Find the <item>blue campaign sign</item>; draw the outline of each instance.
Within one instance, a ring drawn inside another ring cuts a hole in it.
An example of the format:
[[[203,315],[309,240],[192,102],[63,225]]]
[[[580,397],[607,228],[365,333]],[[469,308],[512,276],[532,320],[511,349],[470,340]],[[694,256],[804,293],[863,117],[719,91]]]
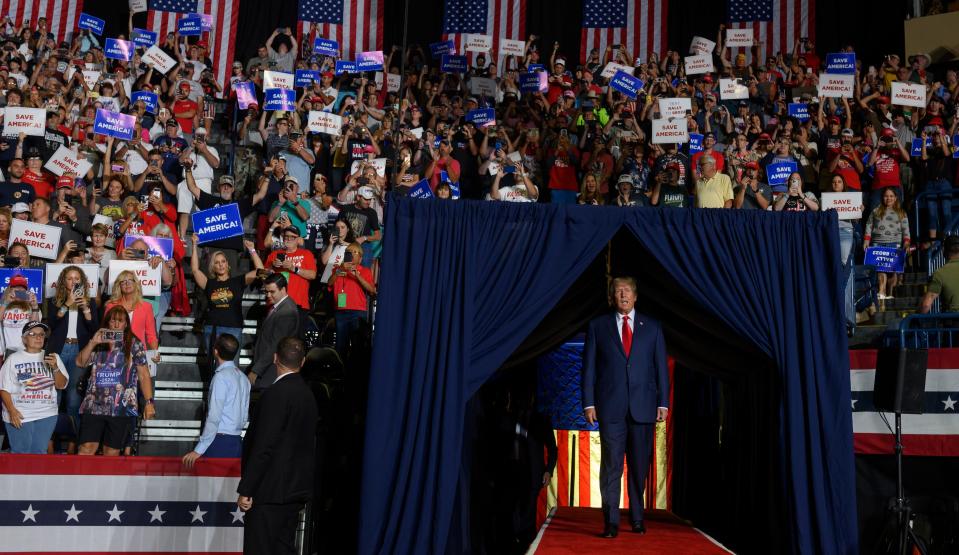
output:
[[[351,61],[337,60],[335,64],[335,69],[334,73],[338,76],[344,74],[356,73],[356,66],[355,62]]]
[[[0,268],[0,284],[3,290],[6,289],[11,278],[18,275],[25,277],[28,283],[28,289],[35,294],[38,301],[42,301],[44,288],[44,271],[41,269],[1,268]]]
[[[454,49],[454,41],[450,40],[442,41],[430,44],[429,47],[431,51],[432,58],[439,58],[444,55],[452,53]]]
[[[959,148],[957,148],[957,145],[959,145],[959,134],[952,136],[953,154],[953,158],[959,158]]]
[[[412,186],[408,193],[408,196],[414,198],[433,198],[433,194],[430,185],[429,180],[423,179]]]
[[[382,51],[357,52],[355,61],[358,72],[379,71],[383,70],[384,58]]]
[[[177,31],[182,36],[197,36],[201,35],[203,31],[201,18],[192,15],[179,19],[177,22]]]
[[[519,87],[522,92],[545,92],[548,88],[548,77],[545,72],[527,72],[519,75]]]
[[[317,37],[314,41],[313,49],[315,54],[337,57],[339,56],[339,45],[337,41],[330,39],[321,38]]]
[[[124,236],[123,249],[129,248],[138,241],[144,243],[147,247],[148,257],[158,256],[165,260],[170,260],[173,256],[173,252],[174,248],[173,239],[160,237],[137,235],[128,234]]]
[[[922,137],[912,138],[911,149],[910,153],[912,157],[920,157],[922,149]]]
[[[903,272],[904,262],[904,254],[900,249],[893,247],[872,246],[865,249],[864,265],[875,267],[877,271],[885,272],[898,273]]]
[[[157,114],[158,104],[158,97],[157,93],[146,91],[133,91],[131,98],[132,102],[143,101],[146,107],[146,111],[153,114]]]
[[[451,181],[447,172],[445,171],[440,171],[440,181],[446,183],[450,186],[452,199],[460,199],[460,189],[459,184]]]
[[[530,72],[546,71],[545,65],[543,64],[535,63],[531,63],[527,66],[527,70]]]
[[[791,173],[798,171],[798,164],[794,161],[785,161],[783,162],[778,162],[767,165],[766,169],[767,177],[767,181],[770,186],[785,186]]]
[[[105,21],[99,18],[83,13],[81,13],[78,22],[78,28],[83,29],[87,29],[98,35],[102,35],[104,31]]]
[[[234,90],[236,93],[237,102],[240,109],[247,109],[250,104],[257,103],[254,85],[252,82],[246,81],[242,81],[233,85]]]
[[[800,121],[806,121],[810,119],[809,106],[807,103],[790,103],[788,106],[788,115],[795,118]]]
[[[244,231],[242,221],[237,203],[233,203],[201,211],[196,212],[191,215],[194,233],[198,236],[198,242],[201,244],[243,235]]]
[[[294,89],[284,89],[274,88],[264,90],[265,98],[263,111],[292,111],[296,109],[295,102],[296,94]]]
[[[189,13],[187,17],[199,19],[200,21],[201,29],[203,32],[207,32],[212,31],[213,21],[212,14],[193,13]]]
[[[467,71],[468,63],[466,56],[462,56],[449,54],[444,54],[441,58],[441,71],[453,73],[464,73]]]
[[[644,84],[642,80],[618,69],[608,85],[615,90],[621,92],[631,99],[635,99],[638,95],[639,90],[643,88]]]
[[[135,116],[130,114],[123,114],[102,109],[97,109],[94,124],[94,132],[100,134],[110,136],[124,140],[132,140],[134,134],[135,120]]]
[[[148,48],[156,44],[158,40],[158,33],[143,29],[134,28],[132,34],[132,38],[135,45],[138,46]]]
[[[694,133],[689,133],[689,153],[703,152],[703,140],[704,136],[702,134]]]
[[[479,109],[470,110],[465,117],[465,121],[474,123],[478,127],[482,127],[495,124],[495,110],[492,108],[477,108]]]
[[[319,83],[321,79],[321,72],[318,70],[303,70],[297,69],[295,71],[294,86],[299,87],[307,87],[312,85],[314,81]]]
[[[851,52],[849,53],[831,53],[826,55],[825,73],[834,74],[854,74],[856,70],[856,54]]]
[[[133,44],[129,41],[118,39],[108,38],[105,40],[104,51],[104,56],[108,58],[126,61],[130,61],[132,58],[134,49]]]

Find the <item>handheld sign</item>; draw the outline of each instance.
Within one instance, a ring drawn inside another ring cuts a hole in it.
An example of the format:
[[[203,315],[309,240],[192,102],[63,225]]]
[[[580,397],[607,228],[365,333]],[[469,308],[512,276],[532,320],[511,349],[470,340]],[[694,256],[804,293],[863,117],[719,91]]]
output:
[[[104,56],[108,58],[126,61],[130,61],[132,59],[134,47],[130,41],[110,38],[105,39],[104,52]]]
[[[272,89],[277,88],[290,89],[294,89],[294,75],[289,73],[276,71],[271,71],[264,71],[263,78],[263,89]]]
[[[339,57],[339,43],[335,40],[317,37],[314,41],[313,48],[314,53],[334,57]]]
[[[693,75],[709,73],[714,71],[714,67],[712,57],[710,54],[697,54],[699,55],[688,56],[684,58],[686,73],[688,75]]]
[[[335,63],[335,67],[334,74],[338,76],[343,74],[347,74],[356,73],[356,66],[355,62],[351,61],[337,60]]]
[[[140,47],[149,48],[157,43],[158,39],[158,33],[153,32],[144,29],[134,28],[131,36],[134,44]]]
[[[372,71],[379,71],[383,69],[384,59],[383,51],[369,51],[367,52],[361,52],[356,54],[356,60],[355,60],[357,71],[361,72]]]
[[[631,99],[635,99],[638,95],[639,91],[643,88],[644,84],[642,80],[627,73],[622,71],[618,71],[609,82],[610,87],[622,93]]]
[[[862,191],[857,192],[823,192],[821,196],[822,203],[821,206],[823,210],[831,209],[836,210],[839,220],[854,220],[862,218]]]
[[[790,103],[788,106],[788,115],[802,122],[806,121],[810,119],[809,106],[807,103]]]
[[[430,187],[429,180],[423,179],[412,186],[407,195],[412,198],[432,198],[434,196]]]
[[[920,157],[922,153],[923,140],[920,136],[912,139],[911,148],[910,153],[912,157]]]
[[[487,52],[491,50],[492,46],[492,35],[472,34],[467,34],[464,43],[464,50],[468,52]]]
[[[237,203],[233,203],[205,210],[196,212],[191,215],[194,232],[198,237],[198,243],[202,244],[243,235],[244,231],[242,221]]]
[[[32,136],[45,137],[45,129],[46,111],[40,108],[6,107],[4,115],[4,123],[3,134],[9,136],[17,137],[19,133],[23,133],[28,136]]]
[[[656,119],[652,120],[652,144],[685,143],[689,141],[688,124],[686,118],[677,118],[672,120],[664,119]]]
[[[957,148],[957,145],[959,145],[959,134],[952,136],[953,153],[952,157],[955,158],[959,158],[959,148]]]
[[[78,20],[78,28],[89,30],[97,35],[102,35],[104,31],[105,21],[102,19],[89,15],[85,13],[81,13]]]
[[[65,268],[72,266],[78,267],[85,276],[89,284],[87,295],[91,297],[96,297],[98,292],[100,268],[98,264],[76,264],[54,263],[47,263],[44,274],[45,280],[45,298],[55,298],[57,281]]]
[[[470,92],[475,95],[483,97],[495,97],[497,93],[497,84],[495,80],[488,78],[478,77],[474,77],[469,80]]]
[[[466,114],[465,121],[474,123],[478,127],[485,127],[491,125],[495,125],[496,121],[495,116],[495,110],[492,108],[479,108],[477,109],[471,110]]]
[[[251,103],[257,103],[256,99],[254,85],[252,82],[246,81],[235,83],[234,89],[236,93],[237,102],[240,109],[247,109]]]
[[[468,64],[466,56],[461,56],[448,54],[444,54],[441,59],[441,71],[452,73],[466,73]]]
[[[94,89],[100,78],[100,71],[83,70],[82,73],[83,79],[88,89],[92,91]]]
[[[148,257],[158,256],[165,260],[170,260],[173,256],[174,246],[172,238],[166,238],[143,235],[131,235],[129,234],[124,236],[124,240],[123,249],[129,248],[135,243],[139,241],[147,245]]]
[[[373,166],[378,176],[385,176],[386,164],[386,158],[376,158],[372,160],[356,160],[351,164],[350,174],[356,173],[359,169],[361,162],[368,161]]]
[[[401,76],[398,74],[388,73],[386,74],[387,82],[387,92],[398,92],[401,87]]]
[[[767,180],[768,184],[772,187],[785,187],[789,177],[792,173],[798,171],[798,164],[794,161],[785,161],[770,164],[766,166]]]
[[[525,55],[526,47],[526,41],[509,39],[500,39],[499,44],[499,54],[504,56],[509,55],[521,57]]]
[[[273,88],[264,90],[265,98],[263,111],[292,111],[296,109],[296,105],[295,100],[296,94],[294,90],[290,89]]]
[[[864,265],[875,267],[878,272],[900,273],[903,271],[904,261],[903,253],[899,248],[889,247],[872,246],[865,249]]]
[[[187,16],[195,18],[200,19],[201,31],[206,32],[212,31],[213,25],[213,19],[211,14],[197,13],[191,13]]]
[[[694,36],[691,42],[689,50],[690,54],[703,54],[710,55],[715,49],[716,44],[715,42],[700,36]]]
[[[733,48],[738,47],[751,47],[753,44],[753,29],[749,28],[741,29],[732,29],[726,28],[726,39],[725,46]]]
[[[112,291],[116,279],[119,274],[125,271],[129,271],[133,272],[140,283],[143,296],[158,296],[161,292],[161,279],[162,275],[160,265],[155,268],[151,268],[148,262],[143,261],[111,260],[109,264],[109,275],[108,290]]]
[[[144,53],[142,58],[145,63],[152,66],[162,73],[167,73],[177,64],[175,60],[167,54],[155,44]]]
[[[828,98],[851,98],[854,92],[855,76],[843,74],[830,74],[824,73],[820,75],[818,85],[818,95]]]
[[[898,105],[925,108],[927,102],[925,86],[921,84],[896,81],[892,83],[891,92],[891,104]]]
[[[742,84],[740,80],[736,79],[720,79],[720,100],[726,100],[749,99],[749,91],[747,86]]]
[[[527,65],[527,70],[531,72],[546,71],[545,65],[538,63],[531,63]],[[630,72],[633,68],[629,68]]]
[[[197,36],[201,35],[203,31],[201,18],[195,16],[195,14],[191,14],[177,21],[177,32],[182,36]]]
[[[44,274],[43,270],[37,269],[13,268],[0,268],[0,282],[4,291],[8,287],[10,279],[18,275],[23,276],[28,281],[28,290],[34,293],[38,301],[42,301],[44,289]]]
[[[14,219],[11,223],[9,235],[9,243],[20,242],[27,246],[30,256],[48,259],[56,259],[58,255],[61,231],[59,227],[25,221],[24,220]]]
[[[44,166],[47,169],[58,176],[62,176],[65,172],[71,172],[76,176],[83,177],[91,168],[93,165],[84,158],[78,157],[72,150],[61,144]]]
[[[661,98],[659,100],[660,118],[667,119],[677,117],[685,117],[687,111],[691,111],[691,98]]]
[[[343,124],[343,118],[336,114],[328,112],[312,110],[310,111],[307,126],[307,131],[315,133],[324,133],[335,136],[341,135]]]
[[[429,44],[431,55],[434,59],[439,58],[446,54],[453,54],[455,49],[454,41],[450,40],[437,42]]]
[[[135,116],[131,114],[124,114],[101,109],[97,109],[94,124],[94,132],[100,134],[129,141],[134,137]]]
[[[830,74],[845,74],[854,75],[856,70],[856,57],[855,53],[850,52],[848,53],[833,53],[827,54],[824,72]]]
[[[294,87],[306,87],[310,86],[315,82],[320,82],[321,78],[321,72],[318,70],[308,70],[296,69],[294,76]]]
[[[703,140],[704,136],[702,134],[694,133],[689,133],[689,153],[703,152]]]
[[[519,87],[522,92],[529,92],[533,93],[538,92],[544,92],[548,90],[548,75],[544,72],[531,72],[527,73],[523,73],[519,75]]]
[[[129,0],[129,8],[132,13],[140,13],[148,11],[148,0]]]
[[[135,103],[139,101],[143,101],[146,111],[152,114],[156,114],[158,107],[158,97],[157,93],[146,91],[136,91],[132,93],[131,98],[132,102]]]
[[[631,75],[635,68],[613,62],[609,62],[604,68],[600,74],[601,77],[608,79],[614,76],[617,72],[621,71]],[[532,67],[528,70],[534,71]]]

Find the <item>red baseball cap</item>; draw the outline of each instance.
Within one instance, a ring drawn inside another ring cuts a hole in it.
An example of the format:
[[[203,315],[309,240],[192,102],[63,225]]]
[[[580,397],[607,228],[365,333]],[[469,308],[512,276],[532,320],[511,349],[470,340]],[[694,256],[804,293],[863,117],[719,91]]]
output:
[[[334,73],[329,71],[328,71],[321,73],[321,77],[327,77],[332,78],[334,77]]]
[[[895,131],[891,128],[882,128],[881,135],[883,137],[894,137],[895,135]]]
[[[759,135],[758,140],[761,141],[771,141],[771,136],[767,133],[763,133]]]
[[[28,280],[21,274],[18,274],[12,277],[11,277],[8,283],[8,287],[21,287],[28,288],[29,284]]]
[[[189,90],[192,88],[190,84],[186,81],[182,81],[179,85],[178,89],[182,90],[187,89],[185,90]]]
[[[830,116],[827,121],[831,124],[840,124],[841,122],[840,118],[834,115],[835,116]]]
[[[748,169],[759,169],[759,164],[755,161],[748,161],[744,166]]]
[[[201,47],[205,49],[208,45],[206,41],[204,40],[200,40],[195,43],[196,46]]]
[[[56,187],[57,189],[65,187],[68,188],[72,188],[74,185],[74,179],[69,176],[64,175],[58,178]]]

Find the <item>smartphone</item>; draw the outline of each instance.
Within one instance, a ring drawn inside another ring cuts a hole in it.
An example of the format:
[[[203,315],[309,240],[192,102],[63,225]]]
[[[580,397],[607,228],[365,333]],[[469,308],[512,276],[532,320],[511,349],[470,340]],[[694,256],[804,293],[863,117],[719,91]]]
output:
[[[77,285],[74,289],[73,291],[74,295],[82,295],[84,291],[82,285]]]
[[[131,257],[135,259],[140,260],[146,259],[146,250],[142,249],[129,249]]]
[[[151,192],[151,197],[160,198],[161,196],[161,192],[160,188],[154,188]]]
[[[21,258],[14,256],[3,256],[3,263],[5,267],[18,267],[21,263]]]
[[[123,341],[124,331],[120,330],[111,330],[103,329],[101,332],[101,336],[104,341],[115,343],[119,343]]]
[[[345,251],[344,256],[342,260],[342,263],[352,263],[353,261],[353,255],[352,251],[349,250]]]
[[[286,253],[281,252],[277,254],[276,259],[276,260],[280,262],[284,262],[286,258]]]
[[[124,171],[124,167],[122,165],[112,164],[111,165],[112,172],[117,173],[121,173]]]
[[[13,294],[14,298],[17,300],[27,301],[29,298],[29,291],[21,289],[16,289]]]

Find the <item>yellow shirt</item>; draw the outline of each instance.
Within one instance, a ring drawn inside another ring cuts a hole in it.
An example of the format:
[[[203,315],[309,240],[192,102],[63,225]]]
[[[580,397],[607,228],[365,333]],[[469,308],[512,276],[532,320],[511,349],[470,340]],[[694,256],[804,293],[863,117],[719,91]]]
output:
[[[717,172],[711,179],[700,178],[697,182],[696,187],[696,207],[701,208],[724,208],[725,202],[733,200],[734,196],[730,177],[725,174]]]

